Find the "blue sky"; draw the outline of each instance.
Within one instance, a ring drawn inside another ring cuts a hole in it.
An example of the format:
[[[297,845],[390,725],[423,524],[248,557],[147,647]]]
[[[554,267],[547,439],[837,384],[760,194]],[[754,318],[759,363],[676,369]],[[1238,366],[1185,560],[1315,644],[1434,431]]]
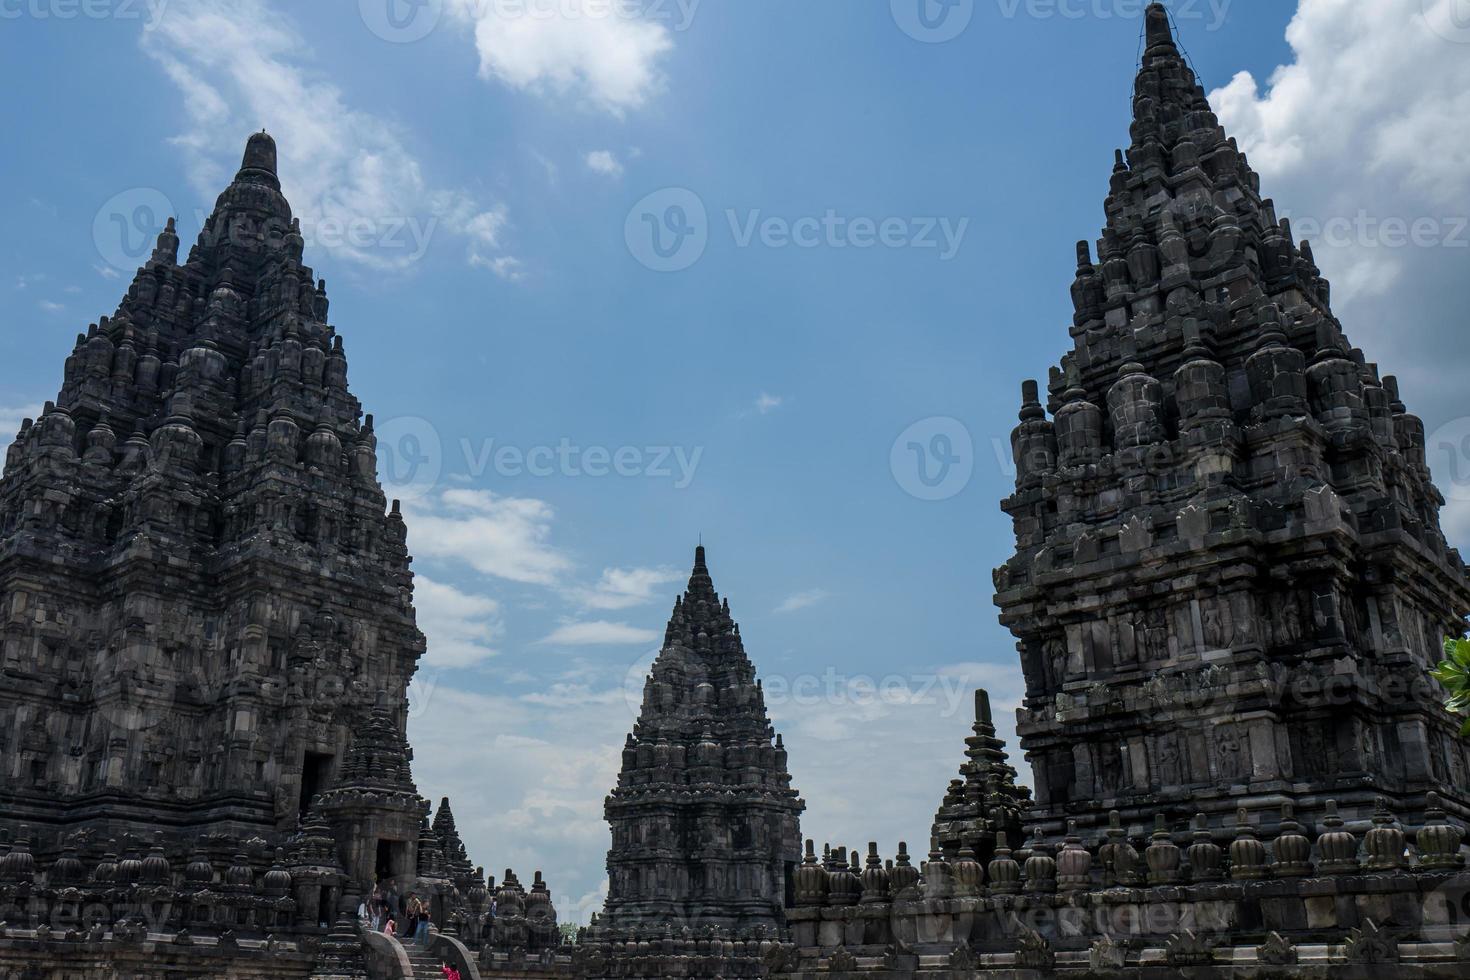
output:
[[[0,425],[6,433],[55,390],[74,335],[113,306],[139,258],[114,221],[174,210],[186,244],[236,166],[246,135],[264,126],[280,141],[285,189],[307,226],[308,259],[329,282],[333,320],[346,339],[353,389],[379,421],[390,493],[405,497],[430,653],[421,670],[411,731],[422,792],[452,796],[473,856],[492,870],[543,868],[572,918],[596,908],[607,836],[600,811],[641,678],[700,535],[767,687],[804,795],[807,835],[842,843],[920,841],[964,746],[970,688],[988,684],[1005,712],[1021,694],[1012,642],[994,619],[990,571],[1011,553],[1010,526],[996,505],[1012,481],[1005,448],[1023,378],[1043,377],[1067,347],[1075,240],[1097,236],[1114,146],[1125,145],[1142,7],[1140,0],[960,0],[948,12],[934,0],[642,0],[637,7],[575,0],[391,0],[305,4],[249,0],[5,0],[0,3],[0,75],[15,94],[0,110],[10,149],[0,159],[0,206],[11,222],[0,286]],[[1458,389],[1467,238],[1467,31],[1451,0],[1180,1],[1172,5],[1197,71],[1285,213],[1315,229],[1348,335],[1393,374],[1444,446],[1451,540],[1470,532],[1470,427]],[[1395,243],[1392,221],[1422,227],[1415,242]],[[923,1],[938,34],[918,26]]]

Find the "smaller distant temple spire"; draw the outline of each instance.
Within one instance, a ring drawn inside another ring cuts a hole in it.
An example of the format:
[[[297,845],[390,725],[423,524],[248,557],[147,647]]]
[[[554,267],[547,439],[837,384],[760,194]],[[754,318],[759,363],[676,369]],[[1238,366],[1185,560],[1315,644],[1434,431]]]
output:
[[[622,770],[604,808],[614,839],[608,855],[609,887],[603,930],[659,930],[694,920],[723,930],[781,925],[785,872],[799,860],[799,815],[805,807],[791,784],[786,751],[770,723],[760,685],[728,606],[715,592],[702,543],[697,548],[687,591],[675,604],[660,652],[646,680],[640,715],[622,750]],[[684,837],[673,830],[685,827],[698,830]]]
[[[975,718],[971,735],[966,740],[966,761],[960,768],[960,779],[953,781],[936,815],[931,834],[946,857],[952,860],[959,857],[961,850],[972,850],[982,863],[987,863],[995,853],[999,832],[1008,832],[1014,840],[1022,833],[1022,817],[1031,805],[1030,790],[1015,784],[1017,772],[1009,763],[1004,742],[997,737],[989,695],[985,689],[976,689],[974,698]]]

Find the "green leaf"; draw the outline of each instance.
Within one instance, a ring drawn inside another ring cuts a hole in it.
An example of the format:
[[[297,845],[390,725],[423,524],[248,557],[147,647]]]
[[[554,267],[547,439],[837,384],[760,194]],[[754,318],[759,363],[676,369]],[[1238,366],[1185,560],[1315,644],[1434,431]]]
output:
[[[1470,720],[1467,720],[1462,726],[1460,734],[1465,737],[1470,737]]]

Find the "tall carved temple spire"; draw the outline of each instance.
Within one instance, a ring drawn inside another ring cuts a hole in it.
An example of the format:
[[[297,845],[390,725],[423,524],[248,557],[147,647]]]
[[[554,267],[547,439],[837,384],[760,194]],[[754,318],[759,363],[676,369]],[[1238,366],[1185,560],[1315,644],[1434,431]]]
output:
[[[1017,486],[1002,506],[1014,520],[1017,553],[994,574],[1001,620],[1016,636],[1028,687],[1017,730],[1036,777],[1036,821],[1058,836],[1068,817],[1098,827],[1112,808],[1131,821],[1204,812],[1212,825],[1234,824],[1236,806],[1261,809],[1291,798],[1309,826],[1334,795],[1350,819],[1368,818],[1381,794],[1408,820],[1420,814],[1431,789],[1458,818],[1470,816],[1470,758],[1425,676],[1445,635],[1462,635],[1470,598],[1465,566],[1439,530],[1440,497],[1425,465],[1423,425],[1400,402],[1396,385],[1347,342],[1308,244],[1296,242],[1236,144],[1223,130],[1172,36],[1166,10],[1156,3],[1147,11],[1146,48],[1135,86],[1129,149],[1115,160],[1096,259],[1088,242],[1078,244],[1071,350],[1050,374],[1048,423],[1028,390],[1016,436]]]
[[[709,926],[731,929],[781,925],[788,875],[800,859],[799,815],[805,806],[791,786],[785,750],[769,721],[761,688],[727,604],[715,592],[702,545],[697,553],[686,592],[676,600],[662,647],[647,678],[639,717],[625,745],[619,783],[606,800],[606,813],[613,835],[608,860],[610,887],[603,924],[611,930],[644,931]]]
[[[424,802],[413,786],[405,737],[406,691],[426,642],[415,623],[404,523],[379,486],[372,421],[348,389],[346,353],[329,317],[325,287],[303,261],[304,240],[281,191],[275,142],[260,132],[250,137],[236,178],[221,194],[183,265],[177,226],[171,219],[115,312],[87,328],[67,359],[60,393],[38,421],[25,423],[8,454],[0,494],[0,683],[0,829],[24,821],[41,828],[36,849],[54,853],[64,832],[91,831],[105,839],[165,827],[170,838],[282,839],[303,822],[324,826],[312,807],[329,803],[338,859],[349,875],[344,898],[382,872],[411,874]],[[333,920],[331,902],[313,900],[310,922]]]

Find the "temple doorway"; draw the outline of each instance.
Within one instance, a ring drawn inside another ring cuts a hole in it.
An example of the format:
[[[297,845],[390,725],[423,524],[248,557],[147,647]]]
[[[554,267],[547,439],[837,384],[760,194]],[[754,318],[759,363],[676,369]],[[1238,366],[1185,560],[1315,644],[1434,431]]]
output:
[[[308,813],[312,799],[327,787],[334,759],[332,754],[307,751],[303,758],[299,812],[303,819]]]

